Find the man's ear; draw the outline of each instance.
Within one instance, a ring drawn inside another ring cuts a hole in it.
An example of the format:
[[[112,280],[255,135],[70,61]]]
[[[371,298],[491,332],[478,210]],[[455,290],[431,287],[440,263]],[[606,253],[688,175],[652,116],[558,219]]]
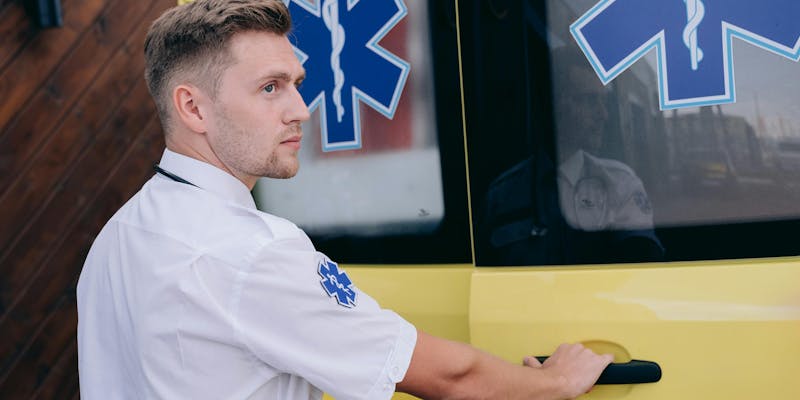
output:
[[[203,133],[207,132],[208,116],[208,107],[210,104],[209,99],[201,89],[195,86],[187,84],[182,84],[175,87],[172,92],[172,102],[178,119],[190,130],[197,133]]]

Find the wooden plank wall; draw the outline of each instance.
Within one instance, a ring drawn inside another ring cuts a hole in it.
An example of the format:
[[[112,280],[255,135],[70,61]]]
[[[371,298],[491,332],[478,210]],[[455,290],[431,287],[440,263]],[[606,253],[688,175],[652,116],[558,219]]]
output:
[[[107,219],[152,175],[152,164],[157,161],[163,148],[162,132],[142,76],[143,65],[142,46],[147,27],[162,11],[175,4],[175,0],[61,0],[64,27],[41,31],[23,9],[23,0],[0,0],[0,399],[78,399],[75,286],[84,259],[93,240]]]

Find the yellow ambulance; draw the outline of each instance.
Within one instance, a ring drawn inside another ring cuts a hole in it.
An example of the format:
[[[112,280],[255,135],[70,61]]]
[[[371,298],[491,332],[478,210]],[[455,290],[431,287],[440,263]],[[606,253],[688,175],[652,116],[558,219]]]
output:
[[[310,77],[300,88],[313,113],[306,127],[299,175],[290,181],[260,181],[254,192],[260,208],[298,223],[319,249],[344,266],[357,286],[429,333],[463,341],[517,363],[526,355],[547,356],[562,342],[580,342],[597,351],[613,353],[616,361],[586,399],[800,399],[800,174],[785,143],[800,142],[800,1],[784,0],[287,0],[294,19],[293,44]]]

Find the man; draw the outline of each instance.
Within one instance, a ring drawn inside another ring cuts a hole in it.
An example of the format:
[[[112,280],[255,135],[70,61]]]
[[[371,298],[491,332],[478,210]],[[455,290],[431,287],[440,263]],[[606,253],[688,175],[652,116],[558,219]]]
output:
[[[339,399],[388,399],[396,389],[426,398],[558,399],[575,397],[589,390],[612,356],[599,356],[579,345],[563,345],[542,365],[528,356],[524,366],[513,365],[471,347],[425,334],[359,291],[328,257],[316,252],[306,235],[290,222],[257,210],[249,192],[259,177],[289,178],[297,172],[302,123],[310,114],[297,89],[305,74],[289,43],[290,15],[280,0],[200,0],[168,11],[152,24],[145,43],[146,78],[164,126],[167,148],[157,168],[158,173],[107,223],[92,246],[78,284],[79,330],[79,366],[82,399],[318,399],[324,391]],[[347,299],[329,297],[320,284],[320,270],[335,271],[338,285]]]
[[[486,235],[481,239],[486,258],[500,265],[571,264],[658,261],[664,260],[664,251],[653,229],[653,211],[642,182],[629,166],[617,160],[600,157],[608,114],[608,94],[585,58],[576,47],[563,47],[552,51],[553,91],[558,165],[543,151],[517,164],[494,180],[487,191],[485,210]]]

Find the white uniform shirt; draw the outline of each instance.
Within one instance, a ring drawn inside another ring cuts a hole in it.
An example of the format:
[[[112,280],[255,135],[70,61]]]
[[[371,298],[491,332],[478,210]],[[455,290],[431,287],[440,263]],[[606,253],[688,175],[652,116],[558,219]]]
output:
[[[640,230],[653,228],[653,219],[652,208],[641,181],[631,168],[625,164],[616,160],[600,158],[579,150],[559,166],[558,182],[562,212],[567,222],[574,228],[586,231],[615,230]]]
[[[160,164],[163,169],[198,186],[183,184],[157,174],[108,221],[91,248],[78,283],[78,323],[79,365],[82,399],[268,399],[272,400],[319,399],[323,390],[339,399],[389,399],[408,368],[416,340],[416,329],[396,314],[380,308],[374,300],[356,288],[336,265],[314,249],[306,234],[289,221],[258,211],[246,186],[219,168],[166,150]]]

